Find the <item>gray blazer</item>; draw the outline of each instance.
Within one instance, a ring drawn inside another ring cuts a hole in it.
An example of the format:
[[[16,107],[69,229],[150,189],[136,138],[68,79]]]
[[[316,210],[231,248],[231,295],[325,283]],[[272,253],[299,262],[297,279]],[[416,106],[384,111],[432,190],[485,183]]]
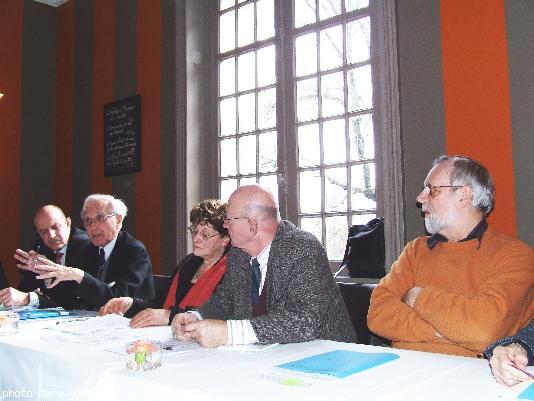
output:
[[[227,270],[222,282],[206,304],[198,310],[204,318],[225,320],[234,319],[238,320],[249,319],[260,343],[289,343],[323,339],[347,342],[355,342],[357,338],[349,316],[330,269],[326,253],[322,245],[313,235],[298,228],[288,221],[282,221],[271,245],[265,281],[267,314],[252,318],[250,255],[237,248],[230,249],[227,258]]]
[[[498,341],[486,348],[484,352],[485,357],[489,359],[493,354],[493,350],[498,346],[506,346],[511,344],[516,343],[522,346],[527,352],[529,361],[529,365],[534,365],[534,319],[530,324],[521,330],[515,335],[504,338]]]

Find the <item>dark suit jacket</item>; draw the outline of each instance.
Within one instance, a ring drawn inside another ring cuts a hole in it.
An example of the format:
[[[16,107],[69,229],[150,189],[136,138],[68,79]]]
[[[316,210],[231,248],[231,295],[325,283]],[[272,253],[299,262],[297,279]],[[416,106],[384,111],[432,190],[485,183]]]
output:
[[[203,318],[214,319],[249,319],[256,335],[260,343],[291,343],[323,339],[355,343],[357,338],[345,305],[334,280],[324,248],[313,235],[298,228],[288,221],[282,221],[271,244],[264,287],[266,291],[266,315],[254,317],[251,296],[251,275],[250,256],[240,249],[232,247],[228,253],[226,274],[217,289],[208,301],[198,309]]]
[[[151,262],[145,246],[125,231],[120,231],[113,250],[109,256],[103,281],[96,278],[98,273],[98,247],[90,245],[85,248],[81,257],[81,265],[75,266],[85,271],[84,277],[81,283],[75,287],[74,294],[86,303],[84,309],[97,310],[112,298],[125,296],[152,299],[155,295],[152,268]]]
[[[0,263],[0,290],[8,287],[8,283],[2,265],[1,261]]]
[[[69,308],[72,306],[76,299],[72,293],[76,283],[70,282],[62,282],[55,287],[50,289],[46,288],[44,281],[36,279],[36,274],[29,271],[21,270],[21,280],[17,289],[26,292],[34,291],[38,288],[43,295],[39,295],[40,307],[63,306]],[[91,242],[85,231],[83,231],[71,225],[71,231],[69,237],[65,261],[65,266],[75,267],[85,247],[91,244]],[[46,247],[40,239],[37,239],[32,246],[33,250],[45,256],[50,260],[55,262],[55,254],[50,248]]]

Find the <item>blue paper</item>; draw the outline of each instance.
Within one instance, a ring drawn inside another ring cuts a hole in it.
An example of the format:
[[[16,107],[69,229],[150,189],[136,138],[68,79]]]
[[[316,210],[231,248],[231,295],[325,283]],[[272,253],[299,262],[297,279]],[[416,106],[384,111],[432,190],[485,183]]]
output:
[[[40,319],[47,318],[52,318],[69,315],[69,311],[57,310],[38,309],[34,310],[27,310],[17,311],[20,320]]]
[[[398,354],[378,352],[380,353],[370,353],[341,350],[336,350],[316,355],[281,365],[277,367],[308,373],[315,373],[331,375],[339,378],[343,378],[355,373],[363,371],[393,360],[399,358]]]
[[[532,383],[517,396],[517,399],[524,400],[534,400],[534,383]]]

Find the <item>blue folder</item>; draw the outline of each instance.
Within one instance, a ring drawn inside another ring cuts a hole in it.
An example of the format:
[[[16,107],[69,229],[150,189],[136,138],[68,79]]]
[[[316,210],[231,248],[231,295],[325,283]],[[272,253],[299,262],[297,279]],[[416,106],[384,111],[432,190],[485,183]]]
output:
[[[70,312],[62,310],[38,309],[34,310],[25,310],[17,311],[20,320],[41,319],[48,318],[52,318],[64,316],[68,316]]]
[[[522,400],[534,400],[534,384],[530,384],[527,388],[522,391],[517,397],[517,399]]]
[[[399,358],[398,354],[380,352],[376,353],[371,353],[341,350],[335,350],[280,365],[278,367],[301,372],[331,375],[339,378],[343,378],[355,373],[363,371],[393,360]]]

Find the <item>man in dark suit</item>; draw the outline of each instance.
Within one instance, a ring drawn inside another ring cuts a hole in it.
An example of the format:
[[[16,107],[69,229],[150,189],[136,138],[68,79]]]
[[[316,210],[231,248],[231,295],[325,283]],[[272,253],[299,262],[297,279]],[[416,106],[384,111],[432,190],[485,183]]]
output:
[[[71,265],[77,260],[85,246],[90,244],[89,238],[85,232],[73,226],[70,217],[66,217],[63,211],[55,205],[46,205],[38,209],[34,217],[34,226],[39,238],[32,244],[32,250],[28,253],[17,249],[15,256],[21,267],[21,280],[17,289],[9,288],[0,293],[0,300],[7,306],[22,306],[29,305],[35,307],[48,307],[60,305],[66,306],[72,302],[72,287],[69,283],[53,288],[47,288],[44,280],[35,278],[37,275],[32,269],[38,253],[52,261],[65,265]],[[22,257],[18,255],[33,255],[33,258]]]
[[[81,214],[82,220],[92,244],[83,249],[75,267],[68,267],[39,257],[34,268],[39,274],[38,279],[53,279],[48,288],[53,288],[63,282],[74,282],[73,294],[82,301],[75,307],[93,310],[97,310],[111,298],[125,296],[152,299],[155,295],[151,262],[145,246],[126,232],[121,230],[123,221],[127,214],[127,208],[124,202],[110,195],[94,194],[86,197]]]

